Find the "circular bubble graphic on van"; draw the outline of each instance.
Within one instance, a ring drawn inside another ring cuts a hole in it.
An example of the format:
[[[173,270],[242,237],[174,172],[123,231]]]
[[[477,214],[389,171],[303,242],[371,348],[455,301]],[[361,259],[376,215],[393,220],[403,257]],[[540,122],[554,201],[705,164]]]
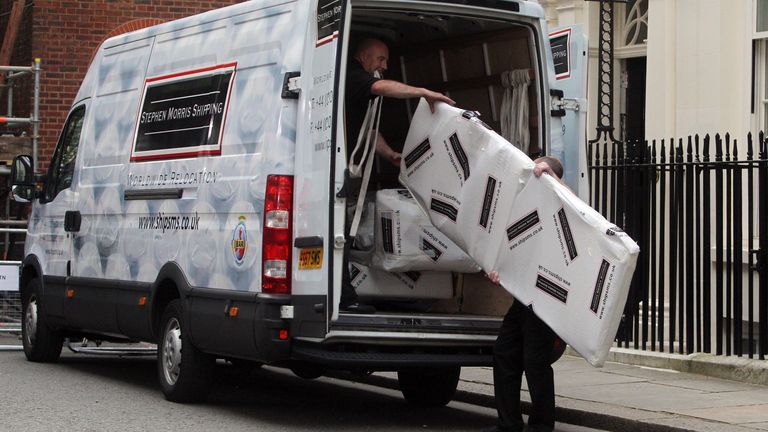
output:
[[[245,217],[240,215],[238,225],[234,228],[231,245],[236,264],[241,265],[244,261],[247,250],[247,231],[245,223]]]

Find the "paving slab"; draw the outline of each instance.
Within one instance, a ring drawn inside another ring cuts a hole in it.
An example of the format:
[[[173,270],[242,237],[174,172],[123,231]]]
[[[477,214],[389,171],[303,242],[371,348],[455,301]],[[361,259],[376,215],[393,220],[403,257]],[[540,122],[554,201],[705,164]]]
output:
[[[712,420],[720,422],[752,427],[748,423],[763,423],[768,422],[768,404],[761,404],[757,405],[738,406],[722,407],[713,407],[705,409],[697,409],[680,411],[680,413],[688,416]]]

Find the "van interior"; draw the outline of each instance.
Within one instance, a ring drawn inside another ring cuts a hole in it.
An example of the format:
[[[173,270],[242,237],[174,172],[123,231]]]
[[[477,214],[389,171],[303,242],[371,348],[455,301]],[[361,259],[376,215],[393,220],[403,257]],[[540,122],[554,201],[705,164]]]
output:
[[[502,103],[506,90],[502,82],[504,71],[526,70],[530,78],[527,97],[529,117],[527,126],[531,137],[526,153],[533,158],[542,154],[542,104],[539,60],[532,26],[497,19],[410,11],[353,7],[347,61],[353,61],[357,41],[374,36],[388,44],[390,53],[387,70],[383,77],[447,94],[461,108],[480,112],[482,121],[501,134]],[[513,298],[504,290],[490,283],[482,274],[457,274],[453,273],[453,297],[449,299],[413,299],[386,296],[386,287],[380,287],[381,295],[367,298],[361,295],[360,300],[375,306],[378,314],[417,313],[496,321],[507,312]],[[418,100],[383,98],[380,132],[394,150],[401,152]],[[403,187],[398,181],[398,168],[377,157],[368,192]],[[346,137],[348,145],[354,146],[357,137]]]

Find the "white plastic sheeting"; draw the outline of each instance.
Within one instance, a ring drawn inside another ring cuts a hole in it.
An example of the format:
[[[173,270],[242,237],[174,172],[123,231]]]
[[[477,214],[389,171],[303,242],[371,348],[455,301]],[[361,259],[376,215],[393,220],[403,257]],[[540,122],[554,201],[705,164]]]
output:
[[[437,104],[435,114],[431,113],[426,102],[422,100],[413,118],[403,152],[400,178],[429,216],[433,224],[477,261],[485,271],[499,271],[502,286],[518,300],[526,304],[562,338],[595,367],[604,363],[615,335],[627,296],[639,249],[628,236],[579,199],[566,187],[547,175],[538,178],[533,175],[533,162],[524,154],[490,129],[469,112],[443,104]]]

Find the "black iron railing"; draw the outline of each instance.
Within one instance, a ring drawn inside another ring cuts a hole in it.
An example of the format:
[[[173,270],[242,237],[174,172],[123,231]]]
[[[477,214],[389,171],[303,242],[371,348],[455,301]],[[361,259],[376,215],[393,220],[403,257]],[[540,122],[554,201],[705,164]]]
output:
[[[591,205],[634,238],[641,249],[623,320],[617,336],[620,347],[688,354],[698,352],[765,358],[768,348],[768,146],[761,132],[757,145],[749,134],[744,147],[728,135],[627,143],[591,143],[588,148],[590,165]],[[745,148],[747,157],[739,157]]]

